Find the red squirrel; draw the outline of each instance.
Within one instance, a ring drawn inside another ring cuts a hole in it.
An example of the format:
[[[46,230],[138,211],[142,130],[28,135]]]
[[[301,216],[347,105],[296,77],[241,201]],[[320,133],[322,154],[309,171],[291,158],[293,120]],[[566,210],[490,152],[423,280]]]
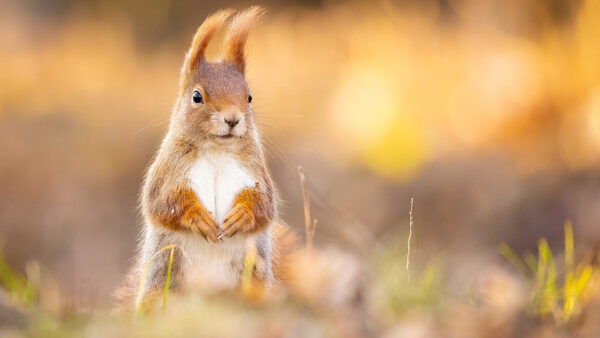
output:
[[[141,205],[144,223],[138,262],[130,278],[130,294],[136,294],[136,304],[146,301],[145,296],[164,288],[169,258],[169,251],[161,253],[150,262],[143,290],[137,293],[145,265],[162,247],[176,244],[170,288],[176,290],[184,289],[189,281],[209,290],[223,290],[236,288],[240,282],[249,240],[254,244],[258,257],[253,277],[268,285],[280,279],[280,267],[287,226],[279,219],[277,194],[267,167],[252,107],[252,97],[245,76],[246,63],[244,49],[250,28],[265,14],[261,7],[252,7],[233,16],[225,38],[223,57],[214,63],[205,59],[206,47],[217,30],[234,14],[232,10],[221,10],[209,16],[197,30],[181,70],[179,95],[172,113],[169,129],[146,175],[141,197]]]

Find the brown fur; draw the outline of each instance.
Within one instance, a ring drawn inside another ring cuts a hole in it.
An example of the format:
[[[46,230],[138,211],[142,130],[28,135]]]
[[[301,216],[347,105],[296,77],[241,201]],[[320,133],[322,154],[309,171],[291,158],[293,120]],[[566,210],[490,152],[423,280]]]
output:
[[[234,18],[226,39],[225,58],[219,62],[209,62],[203,57],[207,44],[217,30],[233,12],[229,10],[220,11],[207,18],[197,31],[186,57],[181,75],[180,93],[173,112],[169,129],[154,160],[147,173],[141,196],[141,207],[145,222],[145,230],[152,230],[152,237],[145,236],[141,244],[140,254],[124,295],[135,295],[145,263],[153,253],[172,242],[172,233],[192,233],[214,243],[224,237],[258,234],[259,255],[265,262],[265,271],[261,272],[262,278],[272,278],[271,265],[275,266],[275,271],[286,250],[281,247],[292,242],[271,245],[271,239],[280,240],[290,239],[290,235],[283,236],[282,222],[278,220],[277,195],[267,168],[252,109],[248,101],[249,87],[244,77],[245,61],[243,50],[250,27],[257,21],[264,12],[260,7],[252,7]],[[220,226],[214,216],[203,206],[190,186],[188,174],[193,164],[201,157],[214,152],[227,153],[243,168],[257,180],[254,187],[248,187],[239,192],[234,200],[233,206]],[[150,265],[146,285],[146,295],[164,284],[169,252],[164,252]],[[184,256],[178,250],[174,262],[172,288],[176,290],[180,288],[184,273]],[[202,104],[192,102],[194,91],[200,92],[204,100]],[[226,122],[232,119],[239,121],[235,127],[228,126]],[[274,235],[269,235],[270,224],[274,224]],[[276,254],[271,255],[271,246],[275,247]]]

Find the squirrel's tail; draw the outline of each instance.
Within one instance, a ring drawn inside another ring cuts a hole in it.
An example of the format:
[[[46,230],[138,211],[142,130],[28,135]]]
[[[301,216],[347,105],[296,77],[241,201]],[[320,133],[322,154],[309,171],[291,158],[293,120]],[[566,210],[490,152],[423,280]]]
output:
[[[275,279],[281,282],[286,283],[288,279],[287,272],[289,270],[290,256],[300,248],[299,239],[296,233],[286,224],[283,221],[279,220],[274,224],[272,226],[271,231],[271,235],[273,243],[273,251],[271,261],[272,269]]]
[[[133,304],[134,300],[136,299],[139,286],[139,282],[141,274],[140,268],[139,267],[140,265],[138,261],[130,268],[130,270],[126,276],[124,281],[120,287],[114,292],[112,296],[118,305],[128,305]]]

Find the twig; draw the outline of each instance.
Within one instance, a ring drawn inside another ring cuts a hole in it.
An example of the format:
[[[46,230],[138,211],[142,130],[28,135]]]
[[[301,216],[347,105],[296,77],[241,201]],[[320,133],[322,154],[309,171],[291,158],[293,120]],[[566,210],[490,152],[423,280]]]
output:
[[[410,247],[412,235],[413,221],[413,214],[412,216],[413,208],[413,199],[411,196],[411,201],[409,215],[409,234],[407,242],[407,251],[406,260],[407,280],[409,284],[410,282],[410,259],[411,245]]]
[[[303,198],[304,211],[305,221],[306,245],[307,249],[311,250],[313,246],[313,239],[315,231],[317,224],[317,220],[315,219],[311,226],[310,208],[306,183],[305,170],[300,166],[298,166],[298,170],[300,178]]]

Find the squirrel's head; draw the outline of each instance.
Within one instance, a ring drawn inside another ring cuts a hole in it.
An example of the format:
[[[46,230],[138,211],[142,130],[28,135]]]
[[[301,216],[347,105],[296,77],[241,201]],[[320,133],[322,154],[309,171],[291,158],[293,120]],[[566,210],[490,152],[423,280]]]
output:
[[[223,56],[217,62],[208,62],[205,57],[205,50],[210,40],[216,32],[234,12],[230,10],[223,10],[215,13],[208,17],[198,29],[186,57],[182,71],[180,85],[180,93],[174,113],[173,123],[188,136],[195,139],[207,139],[217,142],[230,142],[235,139],[247,137],[250,132],[254,127],[254,118],[251,106],[252,98],[249,87],[245,79],[245,60],[244,49],[250,28],[264,15],[264,10],[260,7],[252,7],[247,10],[239,13],[233,18],[226,36]]]

